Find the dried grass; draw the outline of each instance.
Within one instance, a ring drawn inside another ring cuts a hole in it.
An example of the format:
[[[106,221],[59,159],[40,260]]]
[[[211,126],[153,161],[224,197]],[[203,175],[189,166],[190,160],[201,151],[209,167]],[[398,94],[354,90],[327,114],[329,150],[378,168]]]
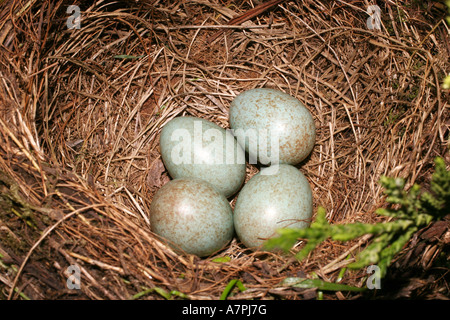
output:
[[[67,5],[62,2],[36,1],[29,8],[26,1],[7,1],[2,4],[0,18],[0,208],[0,268],[16,265],[17,273],[6,273],[0,277],[1,297],[17,298],[19,293],[35,299],[126,299],[149,288],[180,291],[190,299],[218,299],[229,280],[241,278],[248,290],[236,293],[231,298],[244,299],[309,298],[312,291],[282,287],[277,284],[287,276],[315,273],[324,280],[335,281],[338,272],[367,241],[369,236],[352,243],[327,242],[301,264],[289,255],[246,250],[236,239],[217,256],[231,256],[230,262],[220,263],[174,252],[150,232],[147,214],[153,194],[169,179],[160,159],[158,137],[161,127],[175,116],[190,115],[208,119],[227,129],[229,104],[239,92],[256,87],[277,88],[299,98],[312,113],[316,123],[318,139],[313,154],[299,166],[313,186],[314,206],[325,206],[331,223],[380,221],[373,211],[385,203],[378,182],[381,174],[406,178],[409,185],[428,182],[433,158],[439,155],[450,159],[448,151],[450,124],[448,94],[441,89],[442,78],[449,72],[449,30],[444,21],[445,7],[435,3],[425,11],[399,0],[383,3],[383,28],[379,32],[366,29],[366,1],[286,1],[239,25],[227,24],[229,20],[253,8],[252,1],[238,4],[209,0],[196,0],[181,2],[100,2],[89,7],[80,4],[82,12],[81,29],[67,29]],[[66,288],[67,266],[80,265],[83,279],[81,290],[70,290]],[[362,286],[366,274],[362,272],[348,272],[342,282]],[[337,293],[328,297],[332,299],[351,298],[350,294]],[[248,164],[247,181],[258,169]],[[156,291],[143,297],[151,299],[162,298]]]

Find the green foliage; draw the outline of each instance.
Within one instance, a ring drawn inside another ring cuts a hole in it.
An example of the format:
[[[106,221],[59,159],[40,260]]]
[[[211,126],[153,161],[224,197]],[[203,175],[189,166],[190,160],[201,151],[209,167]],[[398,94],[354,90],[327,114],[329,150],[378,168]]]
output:
[[[447,0],[446,2],[448,9],[449,13],[449,17],[448,15],[446,19],[448,23],[449,25],[450,23],[450,0]]]
[[[435,163],[436,167],[431,181],[430,192],[421,192],[420,186],[416,184],[411,187],[409,191],[405,191],[405,183],[403,179],[397,178],[381,177],[380,182],[385,189],[386,201],[392,205],[387,208],[381,208],[376,211],[378,214],[395,218],[391,221],[373,224],[357,223],[334,225],[329,224],[326,218],[326,210],[322,207],[318,208],[316,218],[309,228],[301,229],[291,229],[287,228],[278,230],[279,236],[266,241],[266,248],[271,249],[277,247],[287,251],[300,239],[306,239],[308,243],[295,255],[299,260],[303,259],[317,246],[328,238],[340,241],[348,241],[367,234],[373,235],[373,240],[364,250],[360,252],[355,262],[348,264],[348,268],[359,269],[372,264],[377,264],[380,269],[381,277],[383,277],[392,259],[404,246],[418,229],[427,225],[433,220],[439,220],[450,210],[450,171],[446,170],[444,159],[436,158]]]
[[[279,284],[286,286],[290,286],[300,288],[316,288],[322,291],[355,291],[360,292],[365,290],[365,288],[361,288],[347,285],[343,284],[327,282],[319,279],[313,279],[293,277],[289,277],[285,279]]]
[[[231,261],[231,257],[229,256],[219,256],[221,257],[217,257],[212,260],[213,262],[222,263],[226,263]]]
[[[184,299],[189,299],[189,296],[185,294],[175,290],[173,290],[169,292],[162,288],[158,287],[149,288],[143,287],[143,291],[139,292],[135,294],[131,297],[128,299],[133,300],[137,300],[141,298],[142,297],[155,292],[167,300],[172,300],[174,296],[175,297],[178,297]]]
[[[234,279],[230,281],[224,290],[221,295],[220,300],[226,300],[227,298],[230,294],[232,289],[233,289],[236,285],[241,292],[242,292],[246,290],[246,288],[241,281],[237,279]]]
[[[443,88],[446,89],[450,89],[450,75],[449,75],[444,79]],[[450,0],[447,0],[446,3],[448,7],[449,13],[449,15],[446,19],[448,24],[450,24]]]
[[[443,84],[443,88],[446,89],[450,89],[450,75],[448,75],[444,80]]]

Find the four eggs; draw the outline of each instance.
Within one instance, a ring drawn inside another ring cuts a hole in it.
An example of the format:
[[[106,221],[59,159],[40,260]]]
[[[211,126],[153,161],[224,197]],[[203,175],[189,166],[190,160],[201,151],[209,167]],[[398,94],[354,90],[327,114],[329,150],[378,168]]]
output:
[[[268,239],[274,236],[278,228],[303,228],[309,226],[312,215],[312,193],[307,179],[295,166],[305,159],[311,152],[314,146],[316,133],[313,119],[307,108],[297,99],[276,89],[260,88],[242,92],[232,101],[229,112],[230,130],[226,130],[209,121],[193,117],[177,117],[166,123],[162,129],[160,137],[161,156],[167,170],[173,179],[157,191],[150,206],[150,221],[152,231],[164,238],[173,247],[198,256],[207,256],[225,247],[235,234],[246,247],[259,247]],[[246,160],[252,164],[260,164],[265,166],[244,185],[246,170]],[[239,191],[233,213],[228,199]]]

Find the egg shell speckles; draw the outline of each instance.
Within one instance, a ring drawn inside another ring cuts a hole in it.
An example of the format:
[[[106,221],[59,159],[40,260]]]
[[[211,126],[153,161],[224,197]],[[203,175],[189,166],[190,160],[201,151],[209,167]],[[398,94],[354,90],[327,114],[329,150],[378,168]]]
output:
[[[252,158],[257,160],[263,164],[268,164],[269,159],[272,163],[298,164],[310,154],[314,146],[316,137],[316,133],[314,121],[310,112],[299,100],[292,96],[278,90],[266,88],[257,88],[242,92],[233,100],[230,106],[229,119],[231,128],[236,132],[242,130],[248,139],[244,146],[243,140],[238,139],[238,142],[242,145]],[[261,136],[266,132],[268,144],[272,141],[271,134],[278,138],[278,144],[276,153],[269,147],[268,152],[260,152],[252,151],[250,144],[253,143],[247,134],[249,129],[257,131],[259,135],[256,144],[260,145]],[[238,137],[238,133],[234,134]]]
[[[241,189],[236,202],[234,210],[234,226],[237,234],[242,243],[248,247],[260,247],[267,239],[276,235],[276,230],[280,228],[304,228],[309,226],[312,215],[312,192],[309,184],[305,176],[296,168],[290,165],[281,164],[275,174],[262,174],[266,170],[272,170],[273,167],[266,168],[251,178],[245,186]]]
[[[151,230],[157,234],[168,240],[169,244],[174,244],[174,248],[179,247],[187,253],[194,254],[200,257],[206,256],[225,247],[232,238],[234,233],[232,210],[226,198],[207,182],[197,179],[177,179],[169,182],[157,191],[150,206],[150,216]]]
[[[163,127],[160,137],[160,148],[163,161],[165,166],[172,178],[198,178],[209,182],[227,197],[229,197],[238,191],[244,181],[246,172],[245,153],[243,149],[238,143],[230,131],[226,130],[211,122],[204,119],[193,117],[178,117],[171,120]]]

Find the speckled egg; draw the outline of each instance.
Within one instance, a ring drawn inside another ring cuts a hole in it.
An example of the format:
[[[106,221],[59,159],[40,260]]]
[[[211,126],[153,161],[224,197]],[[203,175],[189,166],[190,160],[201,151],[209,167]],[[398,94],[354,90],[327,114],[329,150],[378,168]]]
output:
[[[165,124],[161,132],[160,139],[160,149],[163,161],[165,166],[172,178],[198,178],[209,182],[228,198],[239,190],[244,181],[246,172],[245,153],[243,149],[237,142],[232,133],[207,120],[194,117],[177,117]]]
[[[245,91],[236,96],[230,106],[229,117],[230,125],[238,141],[250,155],[250,161],[259,162],[266,165],[272,163],[298,164],[310,154],[315,144],[316,131],[313,117],[306,107],[297,98],[278,90],[266,88],[258,88]]]
[[[234,211],[234,226],[237,234],[242,243],[248,247],[259,247],[268,239],[276,235],[276,230],[280,228],[304,228],[309,226],[312,215],[312,193],[308,182],[304,175],[294,166],[284,164],[280,164],[263,169],[257,174],[251,178],[248,182],[241,190],[236,201]]]
[[[202,180],[189,178],[172,180],[159,189],[154,196],[150,208],[150,218],[151,230],[167,240],[170,245],[183,250],[187,253],[194,254],[201,257],[209,255],[223,248],[232,238],[234,233],[232,209],[227,199],[210,184]]]

